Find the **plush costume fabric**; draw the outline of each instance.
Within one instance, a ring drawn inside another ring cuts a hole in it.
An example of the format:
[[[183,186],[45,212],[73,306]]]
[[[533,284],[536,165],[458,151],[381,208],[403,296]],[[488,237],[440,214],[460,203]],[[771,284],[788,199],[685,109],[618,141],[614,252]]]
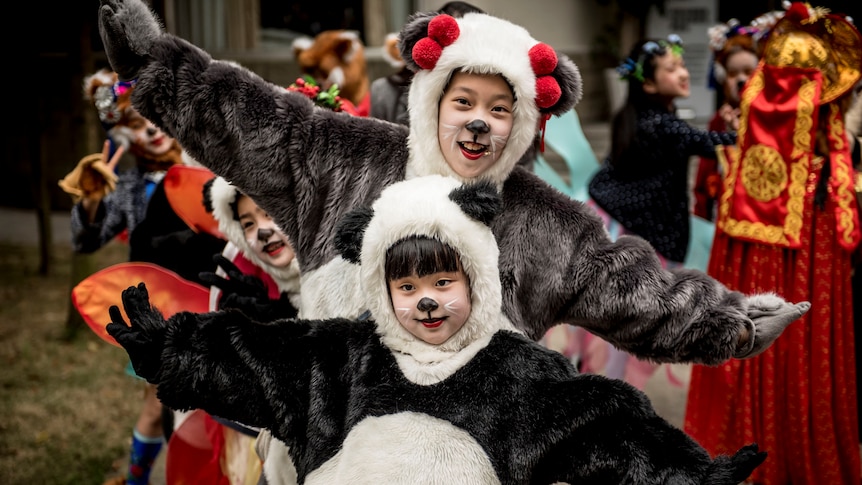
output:
[[[712,460],[698,444],[655,414],[646,396],[625,383],[597,376],[580,375],[561,354],[544,348],[518,332],[501,312],[502,297],[493,232],[460,210],[464,207],[492,206],[494,201],[448,178],[431,176],[391,185],[372,207],[373,214],[363,231],[352,231],[346,238],[361,237],[361,280],[374,320],[286,320],[261,325],[227,312],[204,314],[181,313],[165,323],[134,288],[123,294],[126,308],[134,327],[164,332],[164,347],[152,348],[161,367],[150,376],[164,402],[177,408],[202,408],[213,414],[271,430],[275,437],[287,444],[301,483],[413,484],[618,483],[737,484],[763,458],[749,448],[732,457],[724,456]],[[388,295],[384,269],[386,249],[408,235],[428,235],[456,249],[471,283],[472,312],[462,328],[439,347],[420,341],[399,325]],[[121,324],[112,327],[112,333],[127,328]]]
[[[303,271],[303,316],[359,316],[365,309],[357,290],[358,272],[336,254],[332,239],[337,221],[350,209],[373,202],[383,188],[410,175],[453,174],[443,158],[436,140],[437,99],[453,68],[474,65],[475,72],[502,72],[515,88],[516,100],[514,128],[500,160],[482,177],[501,185],[504,211],[492,224],[501,252],[500,267],[505,315],[531,338],[538,339],[552,326],[564,322],[581,325],[630,352],[659,361],[721,362],[732,356],[740,330],[751,324],[744,295],[732,292],[698,271],[664,272],[648,242],[630,236],[611,243],[601,222],[588,207],[568,198],[516,164],[533,142],[540,112],[534,103],[536,81],[525,52],[536,43],[522,28],[484,14],[468,14],[458,20],[464,42],[446,47],[433,72],[419,71],[414,76],[410,91],[411,127],[317,109],[308,98],[273,85],[233,63],[214,60],[202,50],[177,37],[163,33],[132,43],[139,47],[151,43],[141,65],[134,70],[139,80],[132,99],[135,106],[174,136],[197,159],[247,193],[285,229],[294,245]],[[579,96],[580,80],[573,63],[560,54],[555,72],[565,95],[548,113],[568,111]],[[131,25],[154,24],[144,4],[130,2],[117,14]],[[433,15],[419,15],[402,30],[401,40],[420,37]],[[475,59],[484,59],[487,64],[476,65]],[[115,56],[111,62],[118,65],[123,61]]]

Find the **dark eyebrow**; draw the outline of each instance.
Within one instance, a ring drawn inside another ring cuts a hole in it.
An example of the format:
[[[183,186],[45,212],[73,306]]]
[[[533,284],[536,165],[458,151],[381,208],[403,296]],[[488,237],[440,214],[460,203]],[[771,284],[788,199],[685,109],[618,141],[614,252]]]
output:
[[[467,87],[461,86],[455,86],[452,91],[461,91],[467,94],[475,96],[478,94],[477,91]],[[504,100],[513,100],[514,98],[511,93],[502,93],[493,97],[491,101],[496,101],[501,99]]]

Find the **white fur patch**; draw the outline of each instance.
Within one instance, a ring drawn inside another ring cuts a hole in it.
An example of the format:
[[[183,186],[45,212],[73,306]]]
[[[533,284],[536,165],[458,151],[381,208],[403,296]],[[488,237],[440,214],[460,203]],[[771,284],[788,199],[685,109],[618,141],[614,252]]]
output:
[[[466,432],[446,421],[418,413],[406,412],[393,415],[366,418],[355,426],[347,436],[340,451],[331,459],[308,476],[305,483],[310,485],[325,484],[411,485],[500,484],[489,458],[480,445]]]
[[[314,41],[311,37],[304,36],[295,39],[292,43],[292,48],[296,51],[303,51],[309,49],[313,45]]]
[[[341,317],[348,318],[356,318],[367,309],[368,295],[360,289],[360,273],[359,266],[351,263],[340,257],[336,257],[325,265],[313,271],[303,273],[301,281],[301,292],[302,302],[300,308],[300,317],[306,319],[317,319]]]

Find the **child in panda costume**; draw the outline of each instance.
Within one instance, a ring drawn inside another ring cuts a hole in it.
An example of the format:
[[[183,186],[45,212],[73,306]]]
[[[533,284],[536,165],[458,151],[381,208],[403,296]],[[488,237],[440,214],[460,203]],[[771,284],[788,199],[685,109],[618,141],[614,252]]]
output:
[[[205,314],[179,313],[167,321],[150,305],[144,284],[123,291],[123,303],[132,325],[128,326],[116,306],[111,308],[108,331],[128,352],[138,372],[158,386],[160,399],[177,409],[202,408],[215,415],[270,429],[275,437],[288,444],[301,483],[435,484],[556,483],[623,483],[738,484],[766,458],[753,444],[732,455],[712,458],[689,437],[655,414],[646,396],[626,383],[592,375],[580,375],[565,358],[524,336],[501,311],[502,297],[495,237],[488,225],[502,206],[496,191],[488,182],[466,185],[448,177],[428,176],[388,186],[371,208],[359,208],[346,216],[335,237],[345,258],[360,263],[361,284],[372,319],[284,320],[261,324],[229,311]]]
[[[211,310],[230,308],[237,308],[256,321],[266,321],[297,316],[300,303],[300,268],[294,250],[287,236],[263,210],[253,200],[223,178],[216,176],[204,185],[204,204],[218,224],[219,229],[228,242],[223,252],[214,259],[220,268],[214,273],[201,273],[200,278],[214,287],[211,293]]]

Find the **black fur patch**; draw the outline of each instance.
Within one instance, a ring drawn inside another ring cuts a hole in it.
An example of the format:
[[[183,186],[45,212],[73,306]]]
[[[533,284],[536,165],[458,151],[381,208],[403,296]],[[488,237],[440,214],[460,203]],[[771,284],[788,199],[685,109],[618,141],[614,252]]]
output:
[[[338,223],[334,240],[335,247],[345,260],[355,264],[359,264],[361,260],[361,250],[364,233],[373,216],[373,210],[368,207],[362,207],[353,210],[345,215]]]
[[[213,184],[217,177],[214,177],[209,180],[203,185],[203,203],[205,210],[209,213],[214,213],[214,206],[211,192]]]
[[[480,181],[475,183],[465,185],[454,190],[450,193],[449,198],[460,207],[463,212],[472,218],[489,226],[495,217],[501,210],[502,204],[500,195],[493,184],[488,181]]]

